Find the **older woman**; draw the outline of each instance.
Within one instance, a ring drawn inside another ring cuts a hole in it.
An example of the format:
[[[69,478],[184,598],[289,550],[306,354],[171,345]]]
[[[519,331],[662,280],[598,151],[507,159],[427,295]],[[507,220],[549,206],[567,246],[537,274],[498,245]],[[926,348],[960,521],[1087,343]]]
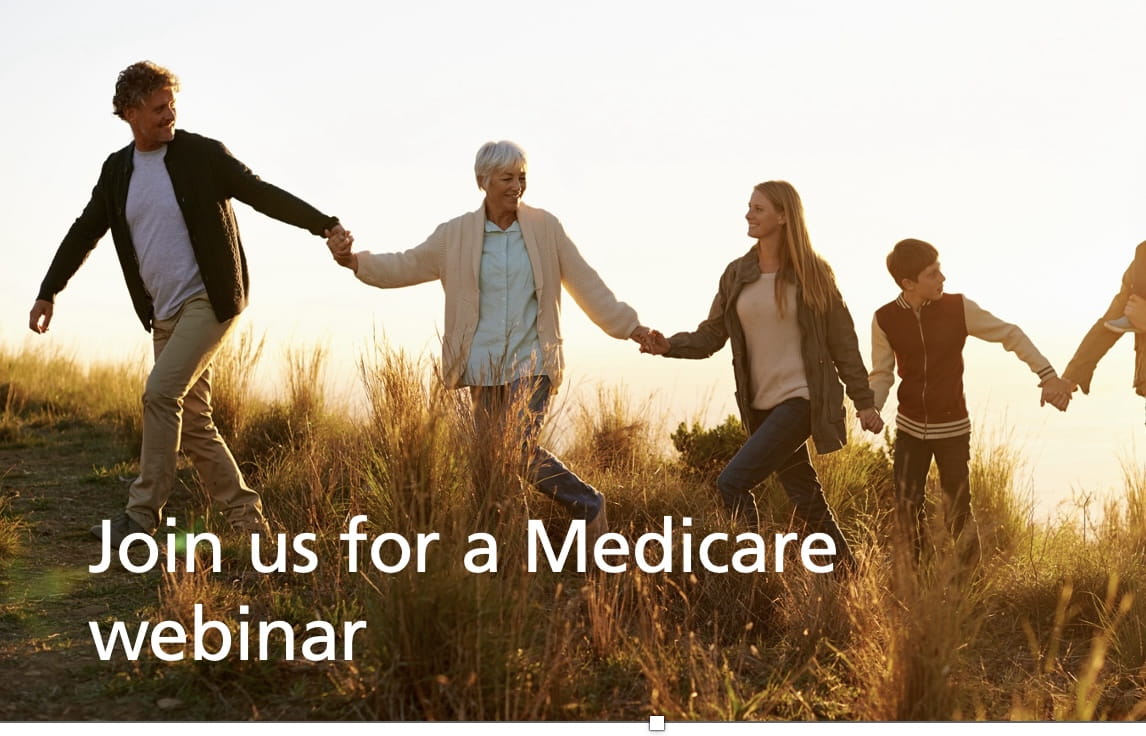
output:
[[[725,505],[734,515],[744,515],[755,528],[759,522],[752,489],[775,472],[792,502],[797,516],[814,532],[827,533],[836,543],[838,564],[844,569],[854,567],[852,554],[826,500],[806,447],[809,436],[820,454],[835,451],[846,443],[841,378],[857,409],[863,428],[876,433],[882,428],[858,345],[852,318],[838,290],[831,267],[812,249],[799,194],[787,181],[768,181],[755,186],[747,206],[747,235],[757,240],[751,249],[726,267],[707,318],[692,332],[680,332],[667,339],[655,330],[643,341],[642,351],[677,358],[707,358],[731,339],[737,402],[750,438],[719,475],[717,484]]]
[[[351,252],[352,235],[338,232],[327,243],[337,262],[353,270],[362,282],[381,288],[394,288],[440,279],[445,292],[445,321],[442,351],[442,374],[447,387],[469,387],[478,422],[488,427],[507,420],[512,407],[525,405],[524,425],[531,483],[568,509],[573,518],[587,521],[587,537],[592,540],[607,530],[604,496],[567,469],[555,456],[535,444],[549,399],[561,384],[563,365],[559,322],[561,287],[565,287],[588,316],[610,336],[640,341],[648,335],[631,306],[617,300],[593,268],[587,264],[554,215],[520,202],[526,188],[526,155],[515,142],[488,142],[476,153],[475,179],[485,195],[481,208],[440,224],[424,243],[401,253]]]

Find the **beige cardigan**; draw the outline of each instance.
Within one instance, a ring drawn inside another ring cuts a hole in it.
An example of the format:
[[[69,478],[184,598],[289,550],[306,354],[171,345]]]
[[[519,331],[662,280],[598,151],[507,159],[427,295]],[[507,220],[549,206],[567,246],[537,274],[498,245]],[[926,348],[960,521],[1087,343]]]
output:
[[[479,318],[479,274],[486,218],[483,207],[439,225],[423,244],[399,253],[358,252],[357,279],[380,288],[394,288],[440,279],[445,293],[445,321],[442,352],[442,373],[445,384],[452,389],[460,385]],[[517,215],[532,267],[538,304],[537,329],[543,352],[543,372],[550,377],[554,392],[560,384],[564,365],[559,322],[562,285],[587,315],[608,334],[619,339],[627,339],[640,323],[635,310],[617,299],[593,268],[587,264],[556,218],[547,211],[520,204]]]

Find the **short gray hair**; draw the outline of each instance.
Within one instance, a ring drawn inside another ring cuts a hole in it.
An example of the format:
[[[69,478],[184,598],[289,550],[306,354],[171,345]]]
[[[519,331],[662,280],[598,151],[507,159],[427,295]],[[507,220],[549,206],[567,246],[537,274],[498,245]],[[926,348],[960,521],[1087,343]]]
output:
[[[517,167],[526,168],[527,159],[524,150],[516,143],[506,140],[500,141],[490,141],[481,146],[476,155],[474,169],[478,186],[484,190],[491,176],[500,171]]]

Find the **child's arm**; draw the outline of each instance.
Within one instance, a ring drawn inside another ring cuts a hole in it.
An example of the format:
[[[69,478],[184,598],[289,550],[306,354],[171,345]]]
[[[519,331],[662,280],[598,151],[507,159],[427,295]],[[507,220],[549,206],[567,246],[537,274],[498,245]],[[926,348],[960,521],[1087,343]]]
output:
[[[1001,343],[1005,349],[1014,353],[1038,376],[1040,387],[1057,377],[1057,373],[1049,361],[1038,350],[1033,343],[1017,325],[1003,321],[980,307],[970,299],[964,297],[965,321],[969,335],[988,341]]]
[[[1097,364],[1118,339],[1120,335],[1105,328],[1104,322],[1122,316],[1132,291],[1134,263],[1132,263],[1123,276],[1120,290],[1114,297],[1105,313],[1099,318],[1084,337],[1064,372],[1064,379],[1079,386],[1084,393],[1089,393],[1092,377]]]
[[[871,332],[872,346],[872,369],[868,376],[869,384],[874,393],[875,408],[882,411],[895,380],[895,355],[886,335],[878,323],[877,319],[873,316]]]

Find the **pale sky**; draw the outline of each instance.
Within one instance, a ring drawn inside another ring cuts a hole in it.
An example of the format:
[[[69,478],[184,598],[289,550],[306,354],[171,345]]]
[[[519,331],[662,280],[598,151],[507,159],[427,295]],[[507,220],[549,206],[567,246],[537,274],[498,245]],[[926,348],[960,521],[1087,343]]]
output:
[[[475,151],[487,139],[512,138],[530,152],[528,203],[552,211],[617,295],[637,308],[644,322],[667,333],[692,328],[705,316],[724,265],[751,247],[742,214],[754,183],[786,178],[801,192],[814,245],[833,264],[868,359],[871,313],[897,294],[882,261],[901,237],[921,237],[939,248],[948,287],[1023,328],[1061,372],[1084,332],[1105,308],[1137,243],[1146,238],[1145,58],[1140,49],[1146,2],[984,2],[714,2],[695,4],[592,2],[240,3],[0,2],[0,88],[7,112],[0,121],[0,205],[3,209],[0,342],[14,346],[51,344],[101,359],[141,356],[150,342],[133,314],[109,236],[59,297],[50,335],[34,339],[26,316],[56,246],[86,201],[105,157],[131,140],[127,125],[110,114],[117,71],[139,59],[153,59],[180,75],[179,126],[221,140],[257,174],[343,219],[363,249],[396,250],[418,245],[437,224],[481,205],[471,170]],[[375,330],[408,351],[437,355],[443,296],[437,283],[388,292],[367,287],[333,264],[319,238],[236,206],[251,270],[253,303],[242,320],[275,346],[328,344],[334,371],[348,374]],[[1119,487],[1119,457],[1144,462],[1143,404],[1131,391],[1132,347],[1125,338],[1100,365],[1092,395],[1077,400],[1066,415],[1038,407],[1035,381],[1025,365],[995,345],[969,345],[967,387],[974,421],[1018,444],[1029,465],[1029,483],[1045,506],[1079,488],[1095,491]],[[601,333],[567,297],[563,317],[570,397],[622,382],[639,402],[650,396],[672,425],[695,414],[714,422],[734,410],[729,352],[701,362],[653,359]]]

